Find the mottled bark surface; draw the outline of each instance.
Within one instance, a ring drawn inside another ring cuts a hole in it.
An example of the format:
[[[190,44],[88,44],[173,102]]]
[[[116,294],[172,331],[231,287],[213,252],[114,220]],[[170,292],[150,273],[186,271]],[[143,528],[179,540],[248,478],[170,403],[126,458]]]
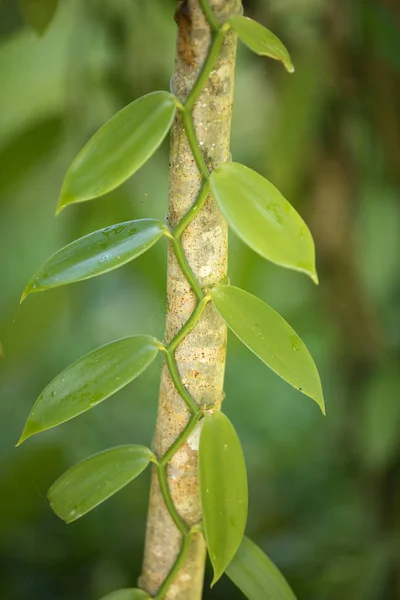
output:
[[[236,46],[236,36],[230,32],[225,39],[219,60],[195,107],[193,115],[196,133],[210,169],[227,160],[230,155],[230,137]],[[199,323],[178,348],[176,357],[183,382],[198,404],[215,402],[222,398],[226,347],[226,327],[212,306],[208,305]],[[227,224],[210,196],[201,212],[184,233],[183,246],[191,268],[204,288],[225,280],[227,273]],[[141,586],[154,595],[174,563],[181,544],[181,538],[164,504],[158,484],[157,473],[153,471],[144,562]],[[198,74],[209,48],[211,33],[197,0],[188,0],[188,16],[181,27],[173,82],[174,93],[184,101]],[[172,130],[170,161],[170,185],[168,218],[171,228],[175,226],[196,198],[200,185],[200,177],[182,126],[179,115]],[[190,526],[201,520],[201,512],[197,469],[199,429],[197,429],[174,457],[168,469],[168,481],[174,502],[180,514]],[[157,455],[162,455],[181,432],[188,420],[188,410],[176,390],[165,365],[162,374],[154,449]],[[169,341],[188,319],[196,304],[195,297],[170,250],[168,260],[167,317],[165,341]],[[201,599],[206,549],[201,534],[193,536],[188,559],[168,593],[167,599],[196,600]],[[220,20],[239,10],[240,0],[214,0],[211,5]],[[192,50],[185,49],[189,40]]]

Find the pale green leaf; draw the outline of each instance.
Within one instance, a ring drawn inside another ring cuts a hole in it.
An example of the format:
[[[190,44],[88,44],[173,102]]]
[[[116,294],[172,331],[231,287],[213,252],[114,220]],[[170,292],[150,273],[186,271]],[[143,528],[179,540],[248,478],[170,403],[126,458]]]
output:
[[[322,388],[317,368],[310,354],[305,345],[288,323],[273,309],[256,297],[247,292],[232,286],[224,285],[213,288],[211,292],[212,299],[218,311],[229,327],[247,347],[277,374],[294,387],[315,400],[325,415],[325,409]]]
[[[142,373],[151,363],[155,358],[159,350],[159,343],[155,338],[145,335],[138,335],[121,339],[103,346],[82,357],[68,367],[55,378],[45,389],[35,403],[28,418],[25,428],[18,445],[34,434],[49,429],[69,420],[92,408],[122,388]]]
[[[284,45],[275,34],[257,22],[249,18],[239,15],[234,15],[227,20],[231,26],[236,32],[241,41],[248,46],[251,50],[259,55],[263,55],[282,62],[288,72],[293,74],[294,68],[289,53]]]
[[[263,553],[261,549],[248,538],[244,537],[237,553],[226,570],[226,574],[245,595],[250,600],[296,600],[296,598],[287,582],[281,573],[268,557]]]
[[[209,554],[214,570],[213,585],[221,576],[234,556],[242,540],[247,520],[248,497],[246,467],[240,442],[233,426],[227,417],[219,411],[215,411],[206,415],[201,432],[199,450],[199,469],[201,501],[202,505],[204,530]]]
[[[132,588],[130,589],[125,589],[113,592],[102,598],[101,600],[150,600],[150,597],[146,593],[141,590]]]
[[[210,176],[211,189],[219,205],[229,224],[238,236],[255,251],[265,258],[279,265],[305,273],[311,277],[314,282],[318,282],[315,266],[315,246],[310,232],[304,221],[292,206],[270,182],[254,171],[238,163],[226,163],[219,166]]]
[[[71,243],[57,252],[43,264],[30,280],[21,298],[21,303],[28,294],[45,290],[97,276],[119,267],[140,255],[153,246],[165,232],[166,226],[157,220],[151,219],[143,219],[130,221],[111,226],[85,236]]]
[[[112,496],[138,476],[148,465],[150,461],[156,462],[156,458],[147,447],[135,445],[127,445],[110,449],[94,455],[74,466],[65,473],[53,484],[48,493],[48,497],[51,507],[58,517],[68,523],[75,521]]]
[[[18,0],[20,11],[26,23],[36,30],[41,35],[43,34],[51,22],[56,12],[58,4],[58,0]]]
[[[57,212],[69,204],[83,201],[98,197],[116,188],[137,171],[152,155],[160,145],[171,127],[177,107],[177,98],[168,92],[160,91],[144,96],[133,102],[121,110],[104,125],[91,139],[73,161],[66,175],[63,185]]]

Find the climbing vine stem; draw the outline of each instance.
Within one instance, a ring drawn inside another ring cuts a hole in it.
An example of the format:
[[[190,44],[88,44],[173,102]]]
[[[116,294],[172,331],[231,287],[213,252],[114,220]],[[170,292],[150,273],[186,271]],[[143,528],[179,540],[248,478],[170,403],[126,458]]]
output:
[[[203,291],[187,260],[181,239],[184,232],[203,207],[210,191],[209,178],[210,173],[208,168],[197,137],[192,116],[192,110],[210,76],[220,52],[225,35],[229,28],[228,24],[220,24],[214,14],[208,0],[200,0],[201,7],[213,34],[208,54],[197,78],[184,104],[178,103],[184,129],[195,161],[201,177],[200,190],[194,202],[173,231],[164,230],[170,242],[180,269],[191,287],[196,298],[196,305],[190,317],[167,346],[161,346],[169,373],[176,389],[190,412],[190,417],[184,429],[157,462],[157,473],[162,496],[171,518],[182,536],[182,541],[179,553],[170,571],[155,596],[155,600],[163,600],[185,561],[189,550],[191,537],[195,534],[202,535],[199,525],[190,528],[183,520],[176,508],[168,486],[167,471],[169,462],[180,449],[194,430],[203,415],[204,407],[198,406],[186,388],[181,378],[175,356],[176,349],[199,321],[210,299]],[[213,406],[220,405],[220,397]],[[212,405],[204,408],[211,409]]]

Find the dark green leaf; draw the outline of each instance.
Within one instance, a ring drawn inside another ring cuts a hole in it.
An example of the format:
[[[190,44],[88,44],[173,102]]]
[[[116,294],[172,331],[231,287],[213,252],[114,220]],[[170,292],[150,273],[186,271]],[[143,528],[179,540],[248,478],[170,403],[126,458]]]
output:
[[[221,165],[211,174],[210,181],[212,191],[222,211],[231,227],[243,241],[262,256],[279,265],[306,273],[317,284],[318,280],[315,268],[315,251],[314,244],[310,231],[298,213],[271,183],[254,171],[238,163],[226,163]]]
[[[287,322],[273,309],[256,297],[236,287],[224,285],[215,287],[211,292],[211,297],[218,311],[227,324],[243,343],[277,374],[293,386],[316,401],[325,415],[323,394],[319,374],[311,355],[304,344]]]
[[[157,242],[166,230],[166,226],[157,220],[151,219],[143,219],[114,225],[85,236],[73,242],[57,252],[47,261],[42,265],[29,282],[22,296],[21,303],[29,293],[37,292],[97,276],[119,267],[142,254]]]
[[[49,490],[48,495],[51,507],[58,517],[68,523],[75,521],[112,496],[138,476],[147,466],[150,461],[156,462],[156,458],[147,447],[135,445],[128,445],[110,449],[97,454],[81,462],[70,469],[57,480]]]
[[[52,20],[56,12],[58,4],[58,0],[19,0],[19,5],[20,11],[26,23],[32,27],[41,35],[43,34]]]
[[[152,155],[160,145],[169,131],[173,121],[177,104],[176,96],[164,91],[159,91],[144,96],[133,102],[120,111],[103,126],[91,139],[73,161],[65,177],[57,212],[69,204],[83,201],[98,197],[116,188],[137,171]]]
[[[237,551],[243,537],[247,519],[248,497],[246,467],[241,445],[234,428],[228,418],[217,410],[211,414],[207,414],[201,431],[199,451],[199,466],[200,488],[204,529],[207,545],[214,572],[213,584],[220,578]]]
[[[289,53],[284,45],[275,34],[257,22],[249,18],[239,15],[233,15],[228,21],[231,26],[237,33],[240,40],[248,46],[251,50],[259,55],[263,55],[282,62],[288,72],[293,74],[294,68]]]
[[[235,584],[246,596],[250,600],[296,600],[295,596],[283,576],[277,568],[258,546],[245,536],[241,544],[240,548],[228,567],[226,573]]]
[[[101,600],[150,600],[150,597],[146,593],[141,590],[131,588],[133,589],[125,589],[114,592],[102,598]]]
[[[82,357],[68,367],[55,378],[45,389],[35,403],[28,418],[25,428],[18,445],[30,436],[63,423],[92,408],[122,388],[142,373],[151,363],[155,358],[159,350],[159,343],[155,338],[145,335],[138,335],[121,339],[103,346]]]

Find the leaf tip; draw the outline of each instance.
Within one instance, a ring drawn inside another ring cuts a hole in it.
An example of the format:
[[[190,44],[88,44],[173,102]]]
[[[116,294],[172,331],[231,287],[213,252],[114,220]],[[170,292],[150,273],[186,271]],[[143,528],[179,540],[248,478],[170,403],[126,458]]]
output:
[[[20,306],[23,303],[26,298],[30,293],[30,290],[28,285],[24,290],[20,298],[20,302],[19,300]]]
[[[326,408],[322,390],[322,387],[320,391],[320,392],[314,399],[318,405],[324,417],[325,415],[326,417]]]
[[[314,270],[310,272],[310,276],[315,285],[319,285],[319,280],[318,275],[315,269]]]
[[[295,68],[292,62],[290,61],[285,61],[284,65],[286,70],[289,74],[293,74],[295,72]]]
[[[39,432],[40,431],[34,423],[29,422],[29,420],[28,420],[23,431],[21,436],[16,445],[16,447],[18,447],[30,437]]]
[[[66,205],[62,202],[62,198],[61,197],[56,208],[55,215],[56,216],[58,216],[63,209],[64,209]]]
[[[16,448],[22,445],[23,442],[30,437],[28,433],[28,435],[25,434],[25,429],[15,446]]]

